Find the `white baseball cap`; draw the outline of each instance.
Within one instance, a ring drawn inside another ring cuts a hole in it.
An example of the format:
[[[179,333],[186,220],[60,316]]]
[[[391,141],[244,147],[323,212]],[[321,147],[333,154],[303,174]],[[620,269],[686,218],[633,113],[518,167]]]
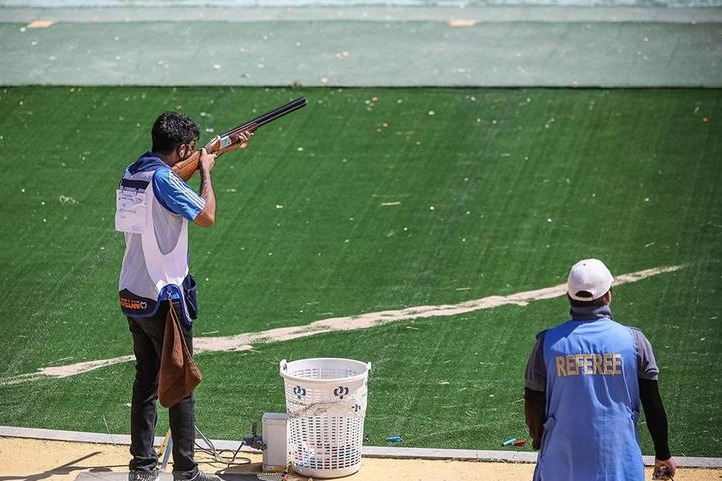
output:
[[[591,301],[599,298],[606,294],[611,288],[614,280],[612,274],[604,263],[597,259],[585,259],[576,263],[571,269],[568,277],[567,286],[567,292],[572,299],[580,301]]]

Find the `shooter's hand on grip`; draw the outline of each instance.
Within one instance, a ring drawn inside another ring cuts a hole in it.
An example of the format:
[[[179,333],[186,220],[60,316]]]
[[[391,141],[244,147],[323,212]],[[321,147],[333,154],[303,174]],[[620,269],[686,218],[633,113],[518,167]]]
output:
[[[208,153],[205,147],[200,151],[199,160],[199,169],[205,172],[210,172],[214,166],[217,155],[218,154]]]
[[[209,227],[215,223],[216,205],[215,195],[211,179],[211,171],[214,165],[217,155],[213,153],[208,153],[204,147],[199,153],[198,162],[198,170],[200,170],[201,186],[201,190],[200,195],[206,203],[200,213],[194,218],[194,223],[202,227]]]

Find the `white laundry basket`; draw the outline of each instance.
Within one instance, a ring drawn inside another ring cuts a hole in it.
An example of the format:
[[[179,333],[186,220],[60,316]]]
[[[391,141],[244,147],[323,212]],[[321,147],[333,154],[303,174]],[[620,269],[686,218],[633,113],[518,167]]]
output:
[[[355,360],[335,358],[316,358],[288,362],[283,359],[280,363],[280,374],[284,379],[286,403],[288,416],[289,450],[292,454],[293,469],[301,475],[322,478],[332,478],[346,476],[356,472],[360,469],[364,422],[367,400],[367,382],[370,364]]]

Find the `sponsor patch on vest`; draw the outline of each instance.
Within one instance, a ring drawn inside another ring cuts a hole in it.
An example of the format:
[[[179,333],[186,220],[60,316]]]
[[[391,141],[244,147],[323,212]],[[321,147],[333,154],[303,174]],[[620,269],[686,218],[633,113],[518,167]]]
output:
[[[126,289],[119,292],[119,298],[121,309],[125,315],[132,317],[141,317],[151,315],[155,310],[157,302],[154,300],[136,296]]]
[[[147,310],[148,305],[146,301],[125,298],[121,297],[120,300],[121,307],[125,309],[136,310]]]

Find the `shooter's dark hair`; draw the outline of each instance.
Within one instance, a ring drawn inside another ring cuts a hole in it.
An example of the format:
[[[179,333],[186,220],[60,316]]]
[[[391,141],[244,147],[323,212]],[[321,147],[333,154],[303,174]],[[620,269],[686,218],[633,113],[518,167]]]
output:
[[[173,111],[161,114],[154,123],[151,132],[153,152],[166,154],[171,152],[181,145],[198,139],[200,134],[199,127],[195,122],[186,115]]]

